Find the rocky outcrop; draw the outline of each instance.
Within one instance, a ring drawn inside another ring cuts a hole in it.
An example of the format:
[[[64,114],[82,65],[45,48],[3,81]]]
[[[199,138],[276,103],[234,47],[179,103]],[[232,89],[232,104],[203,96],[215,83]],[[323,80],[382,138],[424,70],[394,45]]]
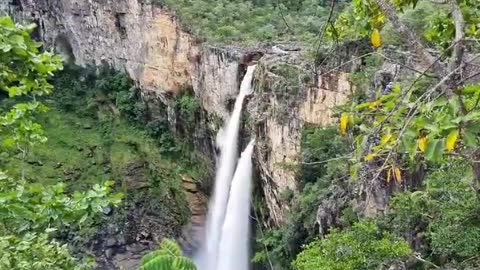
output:
[[[148,0],[9,0],[9,4],[3,4],[2,9],[13,14],[19,20],[29,20],[37,23],[38,27],[37,36],[49,46],[55,48],[64,54],[66,58],[81,66],[90,65],[109,65],[127,73],[133,79],[146,91],[152,91],[160,93],[164,91],[177,92],[191,85],[192,64],[197,54],[197,46],[194,38],[180,28],[174,14]]]
[[[230,106],[239,89],[239,82],[246,64],[257,60],[262,55],[256,75],[256,93],[248,104],[246,124],[259,142],[254,158],[270,214],[272,225],[284,222],[284,212],[288,207],[280,203],[279,196],[283,191],[296,189],[295,172],[288,166],[300,161],[300,145],[301,131],[305,123],[323,125],[333,122],[330,108],[344,101],[352,90],[346,72],[322,73],[308,65],[309,60],[304,58],[305,53],[299,47],[277,46],[272,49],[255,49],[221,48],[199,45],[195,38],[182,30],[173,13],[147,0],[10,0],[9,4],[3,4],[0,8],[13,14],[19,20],[27,19],[40,25],[36,35],[49,46],[64,54],[66,59],[80,65],[108,65],[127,74],[136,81],[146,97],[153,97],[167,104],[169,97],[185,89],[193,89],[206,113],[206,126],[214,133],[228,117]],[[213,150],[214,137],[210,142]]]

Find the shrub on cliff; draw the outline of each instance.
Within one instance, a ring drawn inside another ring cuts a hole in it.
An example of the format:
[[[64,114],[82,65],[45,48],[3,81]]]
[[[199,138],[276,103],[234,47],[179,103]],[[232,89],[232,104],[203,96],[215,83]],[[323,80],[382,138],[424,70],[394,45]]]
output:
[[[386,232],[382,232],[373,222],[364,221],[356,224],[351,228],[343,231],[334,231],[328,235],[323,239],[318,240],[308,245],[304,251],[299,255],[293,264],[295,269],[300,270],[309,270],[313,269],[324,270],[365,270],[378,269],[382,264],[390,262],[397,259],[403,259],[409,256],[412,252],[409,246],[404,240],[397,238],[391,234]]]
[[[391,206],[391,211],[385,218],[387,226],[395,233],[403,236],[411,242],[419,252],[423,253],[426,258],[441,264],[447,262],[456,263],[459,269],[472,269],[473,266],[478,267],[480,262],[477,257],[480,252],[480,206],[477,196],[472,188],[473,178],[472,173],[467,164],[456,162],[433,173],[426,179],[425,191],[405,192],[394,197]]]

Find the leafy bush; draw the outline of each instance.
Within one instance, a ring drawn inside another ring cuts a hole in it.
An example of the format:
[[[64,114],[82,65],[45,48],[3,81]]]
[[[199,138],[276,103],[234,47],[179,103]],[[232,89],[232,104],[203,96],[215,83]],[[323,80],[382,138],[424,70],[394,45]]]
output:
[[[324,270],[367,270],[376,269],[383,264],[398,259],[403,259],[409,256],[412,252],[408,244],[403,240],[397,238],[389,233],[383,232],[372,222],[365,221],[355,224],[352,228],[341,231],[334,231],[323,239],[318,240],[308,245],[304,251],[299,255],[293,264],[296,270],[309,270],[313,269]]]
[[[298,178],[300,179],[302,183],[315,183],[319,178],[324,177],[327,172],[327,168],[329,164],[328,159],[341,158],[347,151],[346,142],[338,133],[337,129],[332,127],[324,128],[308,127],[304,129],[302,136],[302,153],[303,161],[300,174]]]
[[[28,233],[20,237],[14,236],[0,236],[0,248],[2,251],[0,258],[0,269],[19,270],[66,270],[81,270],[92,269],[92,263],[79,261],[73,258],[66,244],[62,245],[58,242],[50,239],[49,234],[45,233],[40,234],[34,233]]]
[[[472,178],[471,169],[465,164],[454,162],[437,171],[433,172],[426,180],[426,187],[424,191],[408,192],[402,193],[395,196],[391,205],[392,212],[387,216],[388,226],[395,232],[409,239],[413,244],[420,242],[420,251],[433,260],[438,260],[442,257],[454,262],[461,262],[469,258],[476,257],[480,251],[480,207],[478,199],[472,187]],[[469,260],[469,263],[478,263],[478,260]],[[460,264],[459,266],[465,267],[469,266]]]
[[[196,123],[195,121],[201,109],[201,106],[198,99],[190,92],[187,92],[176,98],[175,103],[175,108],[179,116],[182,121],[182,125],[189,131],[194,131]]]
[[[66,185],[61,183],[45,187],[41,183],[29,184],[21,183],[9,177],[0,171],[0,194],[5,194],[0,201],[0,227],[3,233],[22,234],[29,232],[43,232],[49,229],[53,231],[60,230],[74,230],[84,226],[88,226],[99,213],[109,205],[117,205],[120,201],[122,194],[110,196],[111,190],[112,182],[108,182],[103,186],[97,184],[89,192],[75,192],[72,196],[66,195]]]
[[[180,248],[177,243],[171,240],[165,239],[162,243],[159,250],[150,253],[143,257],[140,269],[143,270],[194,270],[197,268],[194,264],[190,259],[183,256]]]
[[[9,151],[20,151],[20,159],[15,161],[21,172],[19,177],[9,177],[4,171],[9,168],[2,162],[0,169],[0,247],[2,251],[0,258],[1,269],[78,269],[91,268],[91,265],[81,264],[72,256],[65,245],[61,245],[51,238],[60,236],[65,228],[74,230],[90,222],[106,207],[119,202],[121,196],[110,196],[110,182],[105,186],[95,185],[93,189],[82,193],[78,192],[68,196],[64,184],[49,185],[39,182],[31,183],[27,181],[25,160],[34,147],[46,142],[43,127],[37,121],[37,115],[46,112],[47,108],[36,97],[50,94],[53,88],[49,81],[54,72],[63,68],[59,57],[47,52],[40,52],[41,45],[30,38],[34,25],[25,26],[17,25],[8,17],[0,17],[0,42],[2,74],[0,78],[0,90],[7,92],[10,98],[9,102],[4,103],[0,111],[0,133],[2,137],[0,152],[3,156]],[[58,235],[52,234],[57,231]]]

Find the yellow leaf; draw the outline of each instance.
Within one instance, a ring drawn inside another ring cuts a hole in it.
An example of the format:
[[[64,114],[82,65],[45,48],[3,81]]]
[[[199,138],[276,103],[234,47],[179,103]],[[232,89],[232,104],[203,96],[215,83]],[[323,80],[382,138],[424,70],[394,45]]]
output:
[[[340,122],[340,128],[341,134],[345,136],[346,135],[348,126],[349,118],[348,114],[342,114]]]
[[[375,48],[379,48],[382,44],[382,42],[379,30],[378,29],[374,29],[371,36],[371,40],[372,44]]]
[[[389,183],[391,179],[391,175],[392,169],[389,169],[387,173],[387,177],[386,182]]]
[[[365,156],[365,161],[367,161],[368,162],[373,160],[375,156],[374,154],[369,154]]]
[[[368,107],[370,110],[374,110],[382,103],[379,101],[376,101],[368,103],[369,104]]]
[[[402,182],[402,178],[400,169],[396,167],[394,168],[394,172],[395,180],[399,183],[401,183]]]
[[[386,135],[382,136],[381,140],[381,144],[379,145],[382,147],[386,145],[387,143],[388,145],[388,143],[392,137],[392,134],[384,134]]]
[[[376,22],[380,24],[386,23],[385,22],[385,15],[382,14],[380,15],[376,18]]]
[[[451,131],[447,138],[446,143],[446,149],[450,152],[451,152],[455,149],[459,136],[459,130],[455,130]]]
[[[426,148],[428,143],[428,141],[427,137],[423,137],[419,139],[418,140],[418,146],[421,152],[424,153],[425,153]]]

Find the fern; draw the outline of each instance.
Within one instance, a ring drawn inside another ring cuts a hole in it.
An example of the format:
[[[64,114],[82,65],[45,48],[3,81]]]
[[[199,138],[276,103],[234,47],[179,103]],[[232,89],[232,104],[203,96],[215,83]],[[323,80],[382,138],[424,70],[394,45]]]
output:
[[[148,254],[142,258],[141,270],[196,270],[196,266],[190,259],[183,256],[182,251],[178,244],[171,240],[165,239],[162,243],[159,250],[154,251]]]

